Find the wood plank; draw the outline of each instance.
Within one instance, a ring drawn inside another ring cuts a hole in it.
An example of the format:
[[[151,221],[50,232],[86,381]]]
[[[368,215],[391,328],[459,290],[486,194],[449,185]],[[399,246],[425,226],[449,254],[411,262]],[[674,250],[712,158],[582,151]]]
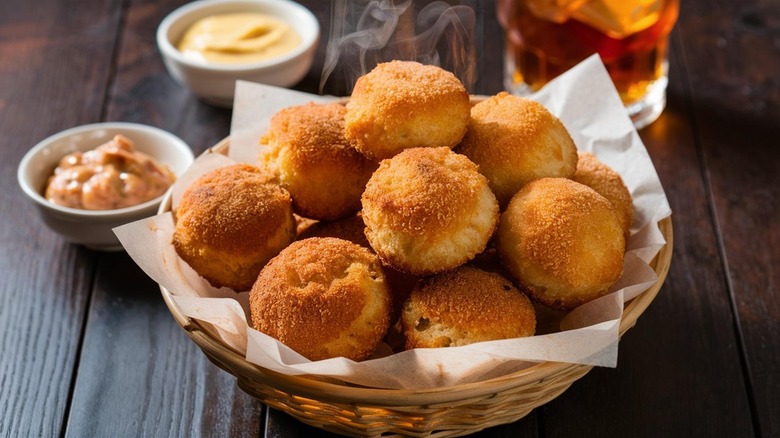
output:
[[[97,282],[86,328],[83,347],[67,430],[67,436],[253,436],[259,435],[263,420],[263,406],[238,388],[233,377],[211,363],[175,322],[161,298],[158,286],[147,277],[125,253],[104,256],[97,270]],[[124,17],[115,77],[110,89],[111,97],[106,113],[106,119],[136,122],[157,126],[176,134],[190,144],[196,154],[215,144],[229,134],[230,111],[211,107],[200,102],[185,88],[175,84],[165,70],[154,42],[156,27],[165,15],[184,1],[135,1],[130,4]]]
[[[485,1],[475,8],[478,15],[478,23],[480,31],[478,37],[477,59],[479,75],[475,94],[494,95],[504,90],[503,80],[504,68],[503,40],[504,40],[503,32],[496,15],[496,0]]]
[[[683,18],[673,37],[668,107],[660,119],[641,133],[668,196],[673,212],[675,246],[671,269],[664,286],[655,301],[621,342],[617,369],[595,369],[556,400],[542,408],[545,436],[569,436],[574,433],[583,436],[752,436],[754,432],[733,321],[733,316],[718,247],[718,230],[711,217],[707,182],[702,178],[700,155],[697,149],[696,134],[687,100],[686,61],[681,52],[688,21]],[[729,403],[724,403],[724,394],[728,394]]]
[[[125,252],[108,254],[101,258],[92,301],[66,435],[75,437],[90,436],[257,436],[262,419],[262,405],[241,391],[232,376],[211,364],[174,321],[162,300],[158,286],[141,271]]]
[[[702,1],[687,5],[682,39],[688,70],[695,124],[705,166],[705,177],[710,187],[723,256],[727,267],[726,274],[733,305],[738,312],[739,335],[753,403],[752,407],[757,434],[764,436],[780,436],[780,303],[780,270],[776,269],[780,261],[780,202],[777,197],[780,186],[780,161],[777,157],[780,132],[780,3],[770,0],[755,0],[742,2]]]
[[[312,65],[305,77],[297,84],[292,87],[297,90],[315,94],[328,94],[340,96],[340,88],[328,83],[322,91],[320,91],[320,77],[323,70],[327,41],[330,30],[331,14],[330,5],[332,1],[325,2],[321,0],[299,0],[298,2],[312,12],[318,20],[321,30],[321,36],[320,41],[316,49]]]
[[[95,253],[67,243],[45,227],[33,205],[20,193],[16,179],[17,166],[24,153],[42,139],[63,129],[99,120],[110,64],[94,61],[111,57],[118,8],[116,2],[84,1],[68,5],[52,0],[37,2],[0,2],[0,133],[0,184],[6,189],[0,192],[3,218],[0,230],[0,272],[4,273],[0,287],[0,408],[0,436],[51,436],[60,434],[67,406],[86,308],[89,300],[95,262]]]

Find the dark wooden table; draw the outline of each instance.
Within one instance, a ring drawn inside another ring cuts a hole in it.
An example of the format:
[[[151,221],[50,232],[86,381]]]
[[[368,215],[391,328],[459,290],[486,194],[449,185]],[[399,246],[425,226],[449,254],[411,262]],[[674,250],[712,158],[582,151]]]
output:
[[[0,1],[0,158],[2,190],[0,201],[0,436],[250,436],[285,437],[325,435],[257,402],[237,388],[233,378],[210,363],[176,324],[162,301],[158,287],[123,253],[99,253],[66,243],[44,226],[16,183],[16,168],[24,153],[39,140],[72,126],[102,121],[128,121],[153,125],[177,134],[198,154],[228,134],[231,112],[203,104],[167,76],[154,42],[156,26],[183,0],[39,0],[34,2]],[[668,108],[658,121],[641,132],[673,208],[675,243],[672,268],[659,296],[621,343],[617,369],[594,369],[560,397],[516,423],[483,431],[484,436],[761,436],[780,437],[780,237],[778,191],[780,184],[780,3],[775,0],[682,0],[680,20],[672,36]],[[493,94],[501,90],[501,40],[492,2],[476,1],[479,57],[476,93]],[[324,37],[311,72],[296,88],[316,93],[324,54]],[[327,38],[330,2],[302,1],[316,13]]]

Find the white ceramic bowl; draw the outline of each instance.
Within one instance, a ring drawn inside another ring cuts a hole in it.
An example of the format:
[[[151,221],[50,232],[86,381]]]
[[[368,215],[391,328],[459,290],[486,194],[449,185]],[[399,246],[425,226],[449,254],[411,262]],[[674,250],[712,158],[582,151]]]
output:
[[[90,150],[110,140],[117,134],[122,134],[132,140],[137,151],[148,154],[160,162],[168,165],[177,176],[182,175],[195,159],[189,146],[175,135],[154,127],[130,123],[98,123],[72,128],[46,138],[26,153],[19,165],[17,175],[19,184],[24,192],[37,208],[45,224],[68,241],[86,246],[93,249],[110,251],[123,249],[112,228],[156,214],[163,196],[135,206],[120,209],[100,211],[76,209],[60,206],[46,200],[42,194],[48,179],[62,157],[72,152]]]
[[[310,69],[320,34],[320,27],[316,18],[309,10],[297,3],[289,0],[199,0],[180,7],[168,15],[158,27],[156,40],[166,67],[175,80],[191,89],[193,93],[209,103],[224,107],[232,107],[236,79],[283,87],[289,87],[300,81]],[[290,24],[301,37],[301,44],[291,52],[261,62],[233,65],[208,63],[185,57],[175,46],[188,28],[198,20],[213,15],[238,12],[256,12],[274,16]]]

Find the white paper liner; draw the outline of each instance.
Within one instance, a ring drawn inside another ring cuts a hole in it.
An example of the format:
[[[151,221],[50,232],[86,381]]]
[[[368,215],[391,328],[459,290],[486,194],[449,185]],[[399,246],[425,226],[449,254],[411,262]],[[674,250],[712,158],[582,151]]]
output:
[[[525,338],[485,342],[459,347],[414,350],[360,362],[340,358],[311,362],[284,345],[248,326],[248,292],[237,294],[230,290],[213,288],[178,257],[171,244],[174,222],[170,212],[116,228],[115,232],[128,253],[150,277],[171,292],[174,303],[185,316],[213,324],[211,333],[236,350],[245,353],[247,360],[263,367],[289,375],[312,374],[372,387],[422,389],[476,382],[513,372],[542,361],[553,361],[612,367],[616,366],[620,319],[624,303],[653,285],[658,277],[648,264],[666,243],[657,222],[671,215],[669,204],[649,156],[630,120],[600,59],[593,56],[549,84],[534,97],[559,117],[568,129],[579,150],[591,152],[619,173],[633,196],[635,216],[624,262],[624,274],[610,294],[575,309],[561,321],[561,331]],[[267,128],[270,117],[283,107],[314,101],[322,102],[337,99],[246,82],[237,82],[229,156],[211,153],[200,156],[188,172],[180,178],[172,192],[175,207],[184,187],[208,170],[236,161],[255,163],[259,149],[258,141]]]

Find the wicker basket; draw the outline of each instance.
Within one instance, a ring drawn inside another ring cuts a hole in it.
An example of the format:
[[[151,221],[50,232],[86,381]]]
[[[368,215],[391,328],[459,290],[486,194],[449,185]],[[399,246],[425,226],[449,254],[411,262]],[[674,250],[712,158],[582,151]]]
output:
[[[237,377],[238,386],[270,407],[286,412],[304,423],[326,430],[349,436],[427,436],[440,437],[465,435],[490,427],[513,422],[525,416],[535,408],[552,400],[589,371],[593,366],[553,362],[543,362],[526,369],[486,381],[432,389],[414,390],[377,389],[327,382],[304,376],[283,375],[250,363],[239,353],[212,336],[204,326],[182,314],[172,301],[170,292],[161,287],[162,295],[176,321],[214,364]],[[626,304],[619,329],[621,336],[633,326],[658,293],[668,272],[672,256],[673,238],[671,218],[666,218],[658,224],[666,242],[650,265],[657,273],[658,279],[650,288]],[[223,154],[229,146],[226,138],[211,150]],[[161,206],[161,211],[170,210],[170,197]]]

